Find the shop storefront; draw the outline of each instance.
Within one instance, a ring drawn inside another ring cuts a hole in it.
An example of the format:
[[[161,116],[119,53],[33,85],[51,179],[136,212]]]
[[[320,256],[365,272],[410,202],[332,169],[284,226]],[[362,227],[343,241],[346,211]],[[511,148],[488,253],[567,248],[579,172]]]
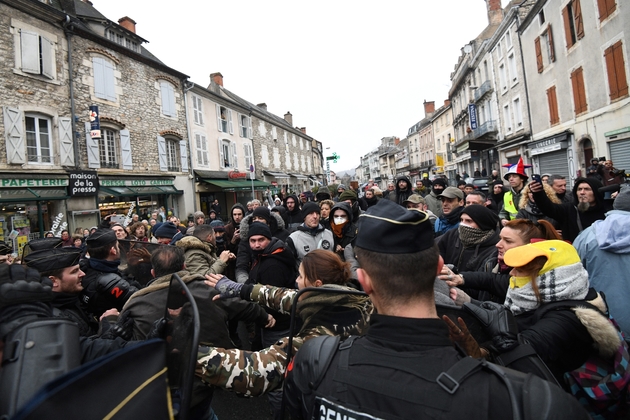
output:
[[[560,175],[566,178],[570,187],[571,181],[567,151],[569,145],[569,133],[562,133],[562,134],[540,140],[530,144],[528,148],[530,155],[535,166],[535,171],[540,174],[553,174]]]
[[[196,179],[196,193],[199,199],[198,208],[206,214],[209,212],[211,203],[216,199],[219,201],[222,211],[220,216],[226,221],[229,217],[228,213],[230,208],[237,202],[245,205],[254,198],[262,202],[267,199],[266,192],[273,187],[270,183],[258,180],[252,180],[247,178],[247,173],[243,172],[203,171],[195,171]]]
[[[68,175],[24,175],[6,174],[0,174],[0,240],[13,248],[14,253],[18,254],[27,242],[32,239],[43,237],[46,231],[53,231],[56,236],[60,236],[62,230],[67,229],[66,207],[68,180]]]

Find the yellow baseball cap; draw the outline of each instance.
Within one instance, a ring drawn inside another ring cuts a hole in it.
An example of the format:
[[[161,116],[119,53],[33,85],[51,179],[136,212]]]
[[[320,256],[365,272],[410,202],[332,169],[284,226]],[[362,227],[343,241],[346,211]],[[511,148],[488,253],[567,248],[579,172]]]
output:
[[[537,257],[543,256],[547,258],[547,261],[539,273],[543,274],[558,267],[566,266],[581,262],[580,258],[575,248],[569,243],[559,240],[548,240],[536,242],[513,248],[507,251],[504,256],[504,263],[511,267],[521,267],[529,263]]]

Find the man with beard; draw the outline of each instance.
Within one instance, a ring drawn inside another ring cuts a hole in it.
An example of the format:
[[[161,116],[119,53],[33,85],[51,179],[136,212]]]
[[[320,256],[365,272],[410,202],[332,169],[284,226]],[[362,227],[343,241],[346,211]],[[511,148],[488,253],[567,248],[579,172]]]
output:
[[[597,190],[603,186],[598,180],[593,177],[576,179],[572,194],[577,206],[567,203],[555,204],[550,201],[543,188],[542,184],[535,182],[530,183],[530,189],[533,194],[534,201],[543,214],[555,220],[559,223],[559,228],[562,232],[563,239],[569,241],[573,242],[580,232],[590,226],[597,220],[601,220],[605,219],[605,214],[608,209],[605,208],[603,195]]]
[[[434,227],[436,237],[440,236],[452,229],[455,229],[459,226],[461,213],[464,207],[464,193],[456,187],[447,187],[438,197],[442,203],[442,215],[436,221]]]
[[[550,185],[554,191],[559,200],[563,203],[573,204],[572,194],[567,194],[566,187],[566,180],[564,176],[558,175],[550,175],[547,181],[548,185]]]
[[[431,193],[424,197],[429,210],[438,218],[443,215],[442,208],[442,204],[438,196],[443,192],[447,185],[445,179],[441,178],[437,178],[432,182]]]
[[[285,207],[287,210],[286,228],[291,232],[295,231],[296,228],[302,223],[303,219],[301,215],[301,211],[298,203],[299,203],[297,196],[293,195],[288,195],[285,200]]]
[[[370,207],[374,205],[378,202],[378,198],[374,195],[374,191],[371,189],[369,189],[365,191],[365,195],[359,199],[362,204],[361,207],[362,210],[366,210]]]
[[[409,179],[405,176],[399,176],[396,181],[396,188],[395,192],[390,192],[387,198],[404,207],[403,203],[413,192],[411,188],[411,183]]]
[[[517,164],[511,165],[503,165],[509,168],[507,172],[504,176],[504,179],[508,181],[510,185],[510,190],[505,193],[503,199],[503,208],[500,210],[499,215],[502,225],[516,218],[519,208],[519,204],[521,200],[521,196],[523,189],[527,183],[528,177],[523,170],[527,167],[531,167],[531,165],[524,165],[523,161],[521,156]]]
[[[229,223],[225,227],[225,239],[227,243],[227,247],[234,253],[237,253],[238,245],[240,241],[240,224],[242,220],[246,213],[245,208],[241,203],[237,203],[232,206],[230,213],[230,219]]]

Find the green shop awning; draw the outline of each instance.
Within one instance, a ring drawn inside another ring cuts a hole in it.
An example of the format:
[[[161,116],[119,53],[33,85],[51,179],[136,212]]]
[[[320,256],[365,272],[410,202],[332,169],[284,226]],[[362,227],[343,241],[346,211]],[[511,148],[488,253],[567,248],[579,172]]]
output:
[[[99,195],[103,195],[121,197],[127,197],[143,195],[160,195],[164,194],[175,195],[179,195],[183,194],[183,190],[177,190],[174,186],[165,185],[163,186],[125,187],[99,187]]]
[[[226,180],[206,179],[202,179],[202,181],[220,188],[226,191],[247,191],[252,189],[252,181],[243,180],[237,181]],[[271,184],[261,181],[254,180],[253,185],[255,190],[264,190],[271,187]]]
[[[25,188],[23,189],[0,189],[0,202],[38,201],[59,200],[69,199],[69,197],[65,188],[59,189],[53,189],[45,188],[41,189],[35,188]]]

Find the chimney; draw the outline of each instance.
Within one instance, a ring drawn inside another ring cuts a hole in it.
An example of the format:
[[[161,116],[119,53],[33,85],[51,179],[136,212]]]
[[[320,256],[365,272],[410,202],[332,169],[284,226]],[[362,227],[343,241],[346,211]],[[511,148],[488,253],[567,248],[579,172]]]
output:
[[[433,101],[426,101],[426,100],[423,102],[424,106],[425,117],[427,117],[431,115],[435,112],[435,102]]]
[[[211,81],[220,86],[223,87],[223,77],[221,73],[219,72],[214,73],[210,74]]]
[[[301,127],[299,128],[302,133],[306,134],[306,127]]]
[[[490,25],[499,25],[503,19],[503,10],[501,7],[501,0],[486,0],[487,6],[488,21]]]
[[[267,104],[265,103],[260,103],[256,105],[257,107],[261,108],[266,111],[267,111]]]
[[[135,34],[136,32],[136,27],[135,29],[136,22],[132,19],[127,16],[123,17],[118,20],[119,25],[126,29],[127,30]]]
[[[287,112],[284,116],[285,121],[291,126],[293,126],[292,113],[291,115],[290,111],[287,111]]]
[[[451,101],[447,99],[445,100],[444,101],[444,107],[450,106],[451,102]]]
[[[394,143],[396,146],[400,143],[400,138],[396,137],[395,136]]]

